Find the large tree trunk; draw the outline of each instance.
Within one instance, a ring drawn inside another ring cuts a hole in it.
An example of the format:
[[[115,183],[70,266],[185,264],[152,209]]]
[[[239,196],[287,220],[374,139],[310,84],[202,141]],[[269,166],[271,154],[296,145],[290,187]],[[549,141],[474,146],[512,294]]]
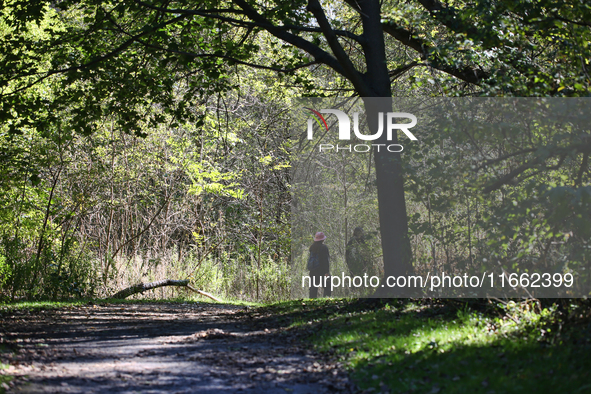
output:
[[[367,69],[364,79],[367,87],[368,97],[364,98],[364,102],[370,134],[374,134],[378,130],[379,113],[382,113],[384,129],[381,137],[375,141],[374,159],[377,181],[380,230],[382,238],[382,245],[384,268],[384,280],[389,276],[397,276],[412,272],[412,260],[410,243],[408,235],[408,221],[405,200],[403,171],[401,153],[389,152],[384,148],[388,145],[398,143],[396,132],[392,133],[392,140],[387,140],[386,125],[386,114],[392,111],[392,100],[391,83],[388,71],[385,53],[384,36],[381,23],[381,8],[379,0],[366,0],[357,2],[361,8],[364,34],[368,44],[364,46]],[[376,295],[381,295],[386,288],[380,288]],[[402,294],[399,292],[386,291],[390,294]]]
[[[374,161],[376,170],[378,197],[380,230],[382,238],[382,245],[384,268],[384,277],[404,275],[412,272],[412,255],[408,233],[408,222],[404,191],[404,180],[401,153],[388,152],[386,146],[399,143],[396,133],[392,133],[392,140],[387,141],[385,129],[381,137],[375,143],[384,145],[374,147]],[[392,112],[392,98],[365,98],[365,104],[366,112],[371,133],[377,130],[379,113],[382,112],[384,128],[386,124],[386,112]]]

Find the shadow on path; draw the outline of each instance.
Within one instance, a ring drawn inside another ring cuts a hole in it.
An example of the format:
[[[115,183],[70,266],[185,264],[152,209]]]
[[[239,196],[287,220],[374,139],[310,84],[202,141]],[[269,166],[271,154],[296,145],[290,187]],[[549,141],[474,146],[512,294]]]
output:
[[[8,392],[31,393],[158,393],[163,392],[186,393],[312,393],[353,392],[354,388],[338,365],[324,361],[312,352],[301,347],[294,336],[275,328],[253,327],[242,307],[213,304],[188,304],[93,305],[32,312],[26,311],[14,311],[3,317],[0,329],[1,338],[8,348],[16,350],[15,354],[3,353],[3,362],[12,364],[11,371],[17,377],[17,384]]]

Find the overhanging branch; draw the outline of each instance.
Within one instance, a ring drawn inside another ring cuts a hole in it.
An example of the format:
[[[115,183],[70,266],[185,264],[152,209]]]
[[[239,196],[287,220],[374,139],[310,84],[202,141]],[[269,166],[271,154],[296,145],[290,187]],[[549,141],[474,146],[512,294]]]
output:
[[[361,74],[356,70],[351,60],[339,42],[337,36],[330,25],[322,8],[318,0],[309,0],[307,9],[314,15],[333,53],[343,68],[345,75],[353,84],[361,96],[374,96],[367,85],[364,81]]]
[[[86,63],[72,66],[66,68],[48,71],[44,73],[40,73],[25,75],[23,77],[31,77],[37,75],[42,75],[34,81],[19,88],[12,90],[8,93],[2,93],[0,97],[10,96],[30,88],[45,80],[53,75],[62,74],[78,70],[86,69],[112,58],[124,51],[135,42],[141,38],[154,32],[161,28],[177,22],[187,17],[183,15],[154,26],[152,28],[132,36],[126,41],[113,50]]]
[[[171,49],[149,43],[139,38],[134,38],[138,43],[146,47],[165,52],[177,54],[192,58],[218,58],[227,60],[239,64],[248,66],[253,68],[270,70],[278,72],[288,73],[319,63],[315,61],[311,62],[301,63],[290,68],[283,68],[268,66],[247,62],[228,55],[206,53],[200,54]],[[112,19],[110,22],[117,27],[122,34],[131,35],[114,21]],[[247,35],[241,40],[244,41]]]
[[[488,78],[490,75],[482,70],[466,66],[462,68],[458,68],[444,63],[440,58],[432,56],[433,47],[424,40],[413,36],[411,32],[403,28],[398,26],[393,21],[385,21],[382,25],[384,31],[403,44],[413,49],[419,53],[422,59],[428,61],[430,66],[436,69],[451,75],[459,79],[469,83],[478,85],[482,80]]]
[[[244,0],[236,0],[233,2],[243,9],[245,15],[260,26],[261,26],[271,34],[276,37],[312,55],[318,63],[322,63],[330,67],[335,71],[343,76],[347,77],[345,71],[337,59],[327,52],[322,49],[318,46],[298,36],[287,31],[280,27],[273,25],[271,22],[261,15]]]
[[[489,193],[500,188],[504,185],[511,183],[517,177],[529,169],[531,169],[542,166],[544,170],[548,170],[557,169],[561,167],[566,157],[572,153],[583,154],[588,155],[591,151],[591,142],[587,143],[580,143],[572,144],[568,146],[560,148],[554,147],[545,147],[543,150],[552,152],[547,158],[543,159],[535,157],[503,176],[484,188],[484,193]],[[552,166],[544,166],[547,159],[558,157],[559,159],[557,164]],[[524,151],[518,152],[523,153]],[[536,149],[540,150],[541,148]]]
[[[222,15],[227,14],[246,15],[244,11],[231,8],[229,9],[203,9],[199,10],[183,9],[171,9],[152,5],[138,0],[137,3],[147,8],[164,13],[175,14],[181,14],[206,17],[236,24],[245,27],[258,27],[267,30],[267,28],[289,31],[323,33],[322,29],[313,27],[304,26],[289,24],[279,25],[275,25],[271,23],[251,22]],[[363,37],[346,30],[338,30],[333,30],[336,35],[352,39],[361,44],[365,43]]]

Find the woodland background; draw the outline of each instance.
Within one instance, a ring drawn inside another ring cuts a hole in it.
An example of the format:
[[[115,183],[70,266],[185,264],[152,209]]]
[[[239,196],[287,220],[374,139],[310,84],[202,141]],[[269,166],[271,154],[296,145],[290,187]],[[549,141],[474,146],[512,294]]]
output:
[[[291,163],[294,145],[293,128],[303,127],[292,120],[288,109],[302,96],[354,96],[362,94],[350,72],[340,70],[326,54],[366,76],[370,37],[356,2],[196,2],[182,6],[173,2],[108,1],[54,2],[3,1],[0,18],[0,296],[3,300],[105,296],[140,281],[190,278],[194,286],[227,298],[266,301],[289,299],[292,289],[291,244]],[[495,261],[505,267],[554,267],[560,270],[584,270],[591,258],[591,132],[588,127],[512,129],[509,135],[488,129],[448,130],[421,137],[423,149],[401,156],[413,266],[429,262],[443,269],[474,268],[481,261]],[[485,96],[588,97],[590,92],[591,8],[585,1],[526,1],[440,2],[423,0],[379,2],[384,46],[393,97]],[[317,163],[338,169],[349,200],[332,199],[335,214],[352,216],[341,225],[351,235],[359,217],[376,211],[378,201],[366,197],[374,186],[370,181],[360,187],[349,180],[372,174],[370,154],[366,161]],[[177,294],[178,290],[159,289],[146,296],[169,297]],[[336,256],[345,245],[333,244]]]

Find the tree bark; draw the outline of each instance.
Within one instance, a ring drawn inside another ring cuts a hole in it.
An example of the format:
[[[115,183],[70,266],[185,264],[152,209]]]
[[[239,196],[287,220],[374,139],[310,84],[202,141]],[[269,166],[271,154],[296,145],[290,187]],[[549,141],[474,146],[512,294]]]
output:
[[[412,254],[408,232],[408,222],[404,190],[404,180],[401,153],[389,152],[385,147],[392,144],[398,144],[398,139],[396,133],[392,133],[392,139],[387,141],[385,129],[381,137],[375,141],[374,154],[374,161],[376,170],[380,231],[382,238],[382,245],[384,269],[384,280],[389,276],[396,276],[409,274],[413,271],[412,262]],[[381,112],[384,128],[386,124],[386,114],[392,111],[392,98],[364,98],[370,133],[375,133],[378,127],[378,120]],[[379,295],[383,291],[377,291]]]
[[[367,69],[364,79],[373,97],[364,97],[364,104],[370,133],[374,134],[378,129],[380,115],[384,129],[380,138],[375,141],[374,155],[377,183],[380,230],[382,237],[382,245],[384,269],[384,281],[389,276],[403,275],[412,272],[412,255],[408,233],[408,221],[405,202],[403,170],[401,153],[389,152],[385,146],[398,143],[397,133],[393,131],[391,140],[387,140],[386,123],[386,114],[392,111],[392,95],[385,51],[384,34],[381,22],[381,3],[376,0],[357,1],[361,10],[365,41],[372,44],[364,46]],[[386,288],[379,288],[375,295],[395,295]]]
[[[134,294],[140,293],[156,288],[167,286],[171,286],[186,287],[193,291],[210,298],[218,302],[222,302],[221,300],[206,292],[193,288],[189,283],[189,279],[183,280],[176,280],[166,279],[164,280],[147,283],[140,283],[122,290],[116,293],[108,298],[119,299],[124,299]]]

